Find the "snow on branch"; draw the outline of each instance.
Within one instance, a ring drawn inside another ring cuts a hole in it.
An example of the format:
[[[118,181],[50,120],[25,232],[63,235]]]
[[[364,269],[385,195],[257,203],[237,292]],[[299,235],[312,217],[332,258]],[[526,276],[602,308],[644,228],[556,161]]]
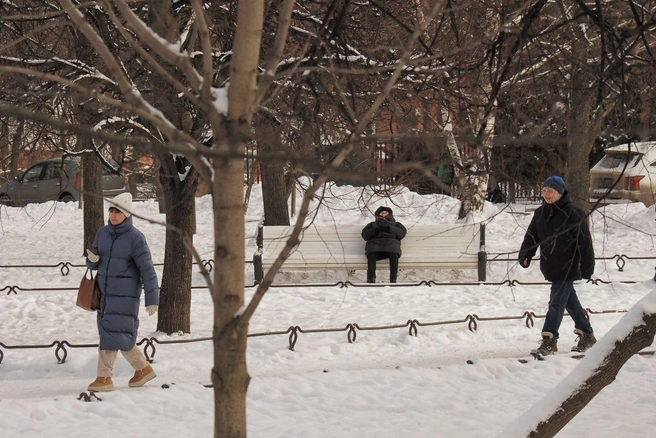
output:
[[[612,383],[623,366],[632,356],[653,343],[656,326],[656,289],[655,289],[633,306],[612,329],[589,350],[575,369],[550,392],[518,419],[501,433],[497,437],[553,437],[573,419],[602,389]]]

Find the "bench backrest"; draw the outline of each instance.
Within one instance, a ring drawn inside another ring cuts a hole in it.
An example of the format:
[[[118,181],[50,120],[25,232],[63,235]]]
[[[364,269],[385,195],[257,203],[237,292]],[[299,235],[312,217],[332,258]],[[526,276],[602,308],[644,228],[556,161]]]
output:
[[[408,226],[408,232],[401,244],[403,254],[399,261],[399,267],[409,269],[451,268],[456,269],[477,269],[479,265],[479,252],[484,251],[484,231],[480,224],[457,225],[453,224],[440,224],[438,225],[420,225]],[[342,225],[317,227],[311,224],[301,235],[301,242],[285,262],[282,268],[311,270],[318,269],[334,269],[343,268],[353,270],[366,269],[366,258],[364,252],[365,242],[360,235],[364,225]],[[267,226],[261,227],[258,239],[263,268],[269,268],[286,244],[293,227],[289,226]]]

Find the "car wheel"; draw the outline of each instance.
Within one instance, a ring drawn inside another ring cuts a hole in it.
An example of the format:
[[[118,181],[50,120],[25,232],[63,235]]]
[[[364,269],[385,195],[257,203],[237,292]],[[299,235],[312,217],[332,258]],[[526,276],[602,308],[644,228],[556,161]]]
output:
[[[12,206],[13,204],[10,197],[6,194],[1,194],[0,197],[0,205]]]
[[[69,194],[66,194],[62,196],[59,201],[62,202],[74,202],[75,200],[73,196]]]

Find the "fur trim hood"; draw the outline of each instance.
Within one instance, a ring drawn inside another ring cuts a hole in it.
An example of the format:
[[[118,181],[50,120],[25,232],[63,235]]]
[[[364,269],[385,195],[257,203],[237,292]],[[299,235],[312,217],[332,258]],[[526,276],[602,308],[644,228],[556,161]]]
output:
[[[393,217],[393,212],[391,208],[383,206],[381,206],[375,211],[375,215],[376,217],[380,216],[380,215],[382,211],[387,211],[389,214],[389,216]]]

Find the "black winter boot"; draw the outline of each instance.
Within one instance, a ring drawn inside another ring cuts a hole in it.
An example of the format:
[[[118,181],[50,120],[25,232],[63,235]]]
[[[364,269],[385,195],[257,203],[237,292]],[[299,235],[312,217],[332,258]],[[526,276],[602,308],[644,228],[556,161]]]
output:
[[[539,356],[541,357],[549,355],[554,354],[558,351],[557,346],[557,339],[552,333],[548,332],[542,332],[542,339],[540,347],[535,350],[531,351],[532,355],[537,357]]]
[[[593,333],[588,333],[583,331],[579,329],[575,329],[574,332],[578,336],[577,338],[578,344],[570,349],[573,352],[584,352],[590,349],[597,341]]]
[[[373,272],[367,271],[367,283],[376,283],[376,279],[375,272]]]

